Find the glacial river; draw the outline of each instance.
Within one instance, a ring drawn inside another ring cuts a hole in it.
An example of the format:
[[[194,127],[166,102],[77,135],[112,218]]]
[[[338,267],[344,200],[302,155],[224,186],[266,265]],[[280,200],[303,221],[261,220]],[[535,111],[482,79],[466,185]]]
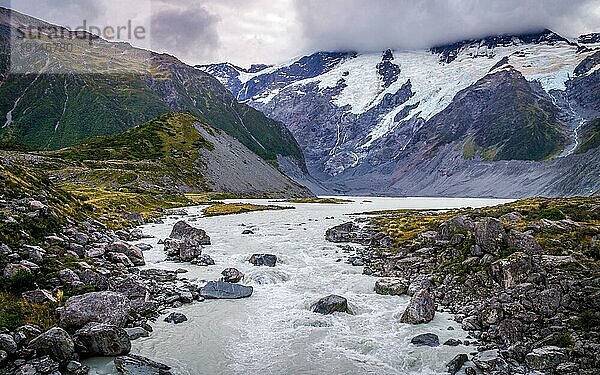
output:
[[[446,374],[446,365],[456,354],[472,352],[475,348],[462,346],[416,347],[410,343],[410,338],[423,333],[436,333],[442,343],[450,338],[465,339],[466,335],[450,314],[438,313],[430,324],[414,326],[400,323],[399,318],[409,300],[406,296],[382,296],[374,293],[375,277],[362,275],[362,267],[353,267],[345,262],[347,255],[337,245],[325,241],[324,234],[327,229],[356,217],[356,213],[388,209],[437,209],[497,205],[508,201],[481,199],[408,198],[352,198],[354,203],[336,205],[279,203],[294,206],[295,210],[257,212],[203,219],[200,207],[186,208],[187,217],[166,217],[164,224],[149,224],[141,227],[145,234],[155,237],[142,241],[153,246],[153,250],[144,253],[148,267],[174,270],[182,268],[190,271],[182,276],[197,281],[218,279],[222,270],[234,266],[246,275],[241,284],[254,286],[254,293],[250,298],[239,300],[214,300],[191,304],[175,310],[186,315],[189,321],[176,325],[164,323],[161,318],[153,325],[154,331],[149,337],[133,341],[133,352],[172,366],[176,374]],[[165,255],[158,241],[168,237],[173,225],[181,219],[207,231],[213,244],[203,250],[216,261],[216,266],[202,267],[165,261]],[[347,298],[354,315],[338,314],[324,316],[310,312],[309,306],[320,298],[332,294],[337,294]],[[252,253],[270,253],[278,256],[276,268],[255,267],[247,262]],[[112,374],[116,370],[105,360],[93,360],[94,374]],[[251,229],[255,235],[241,235],[245,229]],[[269,204],[273,201],[251,200],[257,204]]]

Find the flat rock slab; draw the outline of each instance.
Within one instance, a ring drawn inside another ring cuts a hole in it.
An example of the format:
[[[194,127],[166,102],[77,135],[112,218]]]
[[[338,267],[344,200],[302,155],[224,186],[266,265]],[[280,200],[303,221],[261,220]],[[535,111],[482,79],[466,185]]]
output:
[[[253,292],[253,287],[230,283],[222,281],[210,281],[205,286],[200,289],[200,295],[207,299],[235,299],[246,298],[251,296]]]
[[[171,375],[170,367],[161,363],[156,362],[144,357],[136,355],[130,355],[117,357],[114,361],[118,374],[123,375]]]

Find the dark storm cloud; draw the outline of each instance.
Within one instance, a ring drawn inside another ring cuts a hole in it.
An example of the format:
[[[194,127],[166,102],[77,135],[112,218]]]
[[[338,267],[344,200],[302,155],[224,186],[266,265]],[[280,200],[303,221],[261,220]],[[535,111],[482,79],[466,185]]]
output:
[[[213,51],[219,47],[219,36],[216,26],[220,19],[219,17],[211,13],[201,6],[194,7],[185,7],[173,9],[165,9],[153,11],[151,22],[151,40],[153,49],[165,51],[173,51],[180,57],[186,59],[201,59],[212,55]]]
[[[404,49],[425,48],[444,43],[497,34],[508,34],[534,31],[549,28],[568,36],[575,36],[588,31],[600,31],[600,2],[596,0],[396,0],[364,1],[360,0],[299,0],[294,2],[298,18],[309,49],[325,49],[371,51],[393,48]]]

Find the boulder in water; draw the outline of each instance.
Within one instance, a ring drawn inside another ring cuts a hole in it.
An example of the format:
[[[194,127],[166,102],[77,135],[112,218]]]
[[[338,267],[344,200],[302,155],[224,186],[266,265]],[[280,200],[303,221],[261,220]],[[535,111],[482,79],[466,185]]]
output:
[[[123,329],[113,325],[105,324],[99,324],[91,323],[79,330],[74,334],[73,338],[78,353],[88,356],[113,356],[127,354],[131,349],[131,343],[127,332]]]
[[[165,322],[170,323],[176,324],[180,324],[188,320],[186,316],[184,314],[176,312],[173,312],[164,319]]]
[[[203,229],[195,228],[183,221],[179,221],[179,222],[175,224],[169,237],[175,239],[185,241],[189,241],[195,243],[199,245],[210,245],[211,243],[210,238]]]
[[[432,333],[425,333],[427,334],[422,334],[415,337],[411,339],[411,344],[418,346],[426,346],[435,347],[440,346],[439,337],[436,335]]]
[[[237,299],[249,297],[253,294],[253,288],[250,286],[245,286],[237,284],[230,283],[222,281],[209,281],[205,286],[200,289],[200,295],[207,299]]]
[[[311,310],[316,313],[327,315],[331,314],[335,312],[349,313],[347,299],[343,297],[336,295],[331,295],[321,299],[311,306]]]
[[[382,295],[392,295],[396,296],[405,294],[408,290],[409,283],[405,280],[400,278],[389,278],[385,277],[387,278],[382,278],[376,281],[375,286],[375,293]]]
[[[434,319],[435,311],[435,305],[431,296],[427,290],[421,290],[412,297],[406,309],[400,318],[401,322],[411,324],[416,324],[427,323]]]
[[[114,361],[117,371],[119,375],[171,375],[170,367],[161,363],[156,362],[141,356],[130,354],[131,355],[117,357]]]
[[[234,268],[228,268],[221,272],[223,276],[222,280],[226,282],[233,283],[237,283],[241,281],[244,277],[244,274],[238,270]]]
[[[253,254],[249,260],[250,263],[256,266],[262,266],[275,267],[277,261],[277,257],[275,255],[269,254]]]
[[[458,354],[448,363],[446,367],[447,367],[449,374],[453,375],[457,374],[464,365],[468,360],[468,358],[467,354]]]

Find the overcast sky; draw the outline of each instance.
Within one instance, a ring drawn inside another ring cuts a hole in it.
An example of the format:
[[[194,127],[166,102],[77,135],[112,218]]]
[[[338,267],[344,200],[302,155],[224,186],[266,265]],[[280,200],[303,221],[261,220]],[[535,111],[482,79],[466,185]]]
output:
[[[254,63],[279,63],[300,55],[320,50],[382,51],[387,48],[402,49],[426,48],[443,43],[501,33],[517,33],[550,28],[569,38],[591,32],[600,32],[600,0],[176,0],[12,0],[12,8],[54,23],[76,28],[86,19],[87,25],[114,26],[127,25],[128,20],[149,30],[149,39],[131,41],[135,45],[172,54],[191,64],[197,64],[227,61],[244,66]]]

